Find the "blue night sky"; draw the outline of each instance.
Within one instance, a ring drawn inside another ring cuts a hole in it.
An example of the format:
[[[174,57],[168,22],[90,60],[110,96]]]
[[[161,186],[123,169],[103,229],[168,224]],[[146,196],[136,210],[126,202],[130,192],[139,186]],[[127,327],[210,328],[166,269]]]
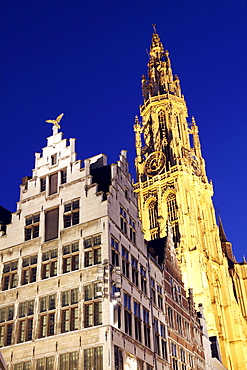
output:
[[[22,177],[29,176],[34,165],[34,153],[39,152],[46,144],[46,138],[52,134],[51,125],[44,122],[62,113],[66,113],[61,122],[64,138],[76,137],[78,159],[84,159],[102,152],[108,155],[110,162],[116,162],[121,149],[127,149],[131,172],[134,177],[133,161],[135,156],[133,126],[135,114],[139,114],[139,106],[142,102],[140,83],[141,75],[146,72],[148,59],[146,50],[149,50],[152,32],[151,24],[156,23],[157,29],[165,48],[169,50],[174,74],[178,74],[189,111],[189,122],[193,114],[199,127],[203,155],[206,161],[208,178],[214,180],[214,204],[220,211],[227,237],[233,243],[234,253],[239,261],[246,252],[247,208],[246,183],[247,129],[246,125],[247,77],[246,73],[247,49],[247,0],[151,0],[90,0],[2,0],[0,4],[0,72],[1,76],[0,97],[0,118],[1,126],[0,167],[1,173],[0,204],[14,213],[19,196],[19,187]]]

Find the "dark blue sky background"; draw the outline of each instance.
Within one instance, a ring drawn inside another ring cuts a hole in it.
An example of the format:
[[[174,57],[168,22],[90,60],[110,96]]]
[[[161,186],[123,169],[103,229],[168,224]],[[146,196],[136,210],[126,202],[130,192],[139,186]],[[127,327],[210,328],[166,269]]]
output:
[[[214,205],[219,208],[228,239],[233,243],[235,256],[239,261],[246,252],[247,225],[246,166],[247,149],[246,145],[247,57],[247,0],[151,0],[99,0],[95,1],[71,0],[2,0],[0,4],[0,120],[1,124],[0,167],[1,174],[0,205],[14,212],[19,196],[19,186],[22,177],[30,175],[34,164],[34,154],[46,145],[46,138],[52,134],[51,125],[45,123],[46,119],[54,118],[61,113],[66,113],[61,123],[64,136],[77,138],[77,151],[79,160],[103,152],[109,156],[109,162],[116,162],[121,149],[127,149],[133,177],[134,144],[133,125],[135,115],[139,113],[139,106],[142,102],[140,85],[141,75],[146,72],[148,59],[146,51],[150,46],[152,31],[151,23],[155,23],[165,48],[169,50],[174,74],[178,74],[189,111],[189,121],[194,114],[199,127],[203,155],[206,161],[208,178],[213,180],[215,193]]]

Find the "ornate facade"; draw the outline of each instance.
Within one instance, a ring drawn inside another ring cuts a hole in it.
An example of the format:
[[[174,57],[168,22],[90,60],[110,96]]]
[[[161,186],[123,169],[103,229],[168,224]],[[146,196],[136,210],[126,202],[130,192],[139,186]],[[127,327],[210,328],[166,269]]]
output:
[[[205,344],[206,334],[200,330],[202,317],[198,317],[191,294],[187,297],[179,271],[171,232],[156,245],[156,241],[149,245],[144,242],[141,222],[138,218],[137,198],[133,191],[127,162],[126,151],[122,151],[117,163],[107,165],[106,155],[102,154],[85,160],[84,164],[76,158],[75,139],[66,140],[54,123],[53,131],[41,153],[36,153],[32,176],[23,178],[16,212],[12,214],[0,207],[1,228],[0,233],[0,347],[9,370],[114,370],[170,370],[214,369]]]
[[[204,306],[209,335],[212,343],[213,356],[221,360],[228,369],[241,370],[246,368],[247,360],[247,294],[247,266],[245,262],[237,263],[233,256],[231,246],[226,237],[221,222],[220,231],[216,223],[215,213],[212,201],[213,191],[212,183],[208,181],[205,169],[205,162],[202,156],[197,124],[194,118],[188,123],[187,118],[188,114],[185,99],[181,92],[179,77],[173,75],[168,51],[165,50],[156,31],[152,35],[152,43],[150,49],[148,67],[148,77],[142,76],[142,89],[144,102],[140,109],[141,123],[136,116],[134,128],[136,139],[136,162],[137,182],[134,187],[139,199],[139,212],[146,240],[154,240],[166,236],[166,225],[168,220],[172,226],[177,255],[186,289],[193,288],[196,303]]]

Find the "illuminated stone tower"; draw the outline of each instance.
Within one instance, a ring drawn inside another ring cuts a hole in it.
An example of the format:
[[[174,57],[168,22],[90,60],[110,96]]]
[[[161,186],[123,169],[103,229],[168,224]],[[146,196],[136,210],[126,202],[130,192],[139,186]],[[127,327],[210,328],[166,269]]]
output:
[[[149,56],[148,69],[148,77],[142,76],[142,89],[144,102],[140,110],[142,122],[136,117],[134,128],[136,139],[136,161],[137,181],[135,189],[139,199],[139,209],[146,240],[163,238],[166,234],[166,226],[168,219],[172,226],[176,248],[186,289],[193,288],[196,304],[203,303],[212,347],[213,357],[218,357],[228,369],[246,369],[247,359],[247,335],[246,312],[247,303],[246,296],[247,266],[245,262],[237,264],[232,254],[231,244],[227,240],[221,223],[220,231],[216,223],[214,207],[212,201],[213,190],[212,183],[208,181],[205,169],[205,162],[202,156],[197,124],[193,117],[191,123],[186,122],[188,114],[185,99],[181,92],[179,77],[173,75],[168,51],[165,51],[158,35],[154,30]]]

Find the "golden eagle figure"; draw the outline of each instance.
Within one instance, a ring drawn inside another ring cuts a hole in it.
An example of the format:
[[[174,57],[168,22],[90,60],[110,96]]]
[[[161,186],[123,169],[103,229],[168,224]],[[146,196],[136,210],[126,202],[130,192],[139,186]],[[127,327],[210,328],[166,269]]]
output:
[[[44,122],[51,123],[56,127],[59,129],[62,127],[59,125],[59,124],[64,114],[64,113],[61,114],[54,120],[49,119],[51,120],[47,120]]]

